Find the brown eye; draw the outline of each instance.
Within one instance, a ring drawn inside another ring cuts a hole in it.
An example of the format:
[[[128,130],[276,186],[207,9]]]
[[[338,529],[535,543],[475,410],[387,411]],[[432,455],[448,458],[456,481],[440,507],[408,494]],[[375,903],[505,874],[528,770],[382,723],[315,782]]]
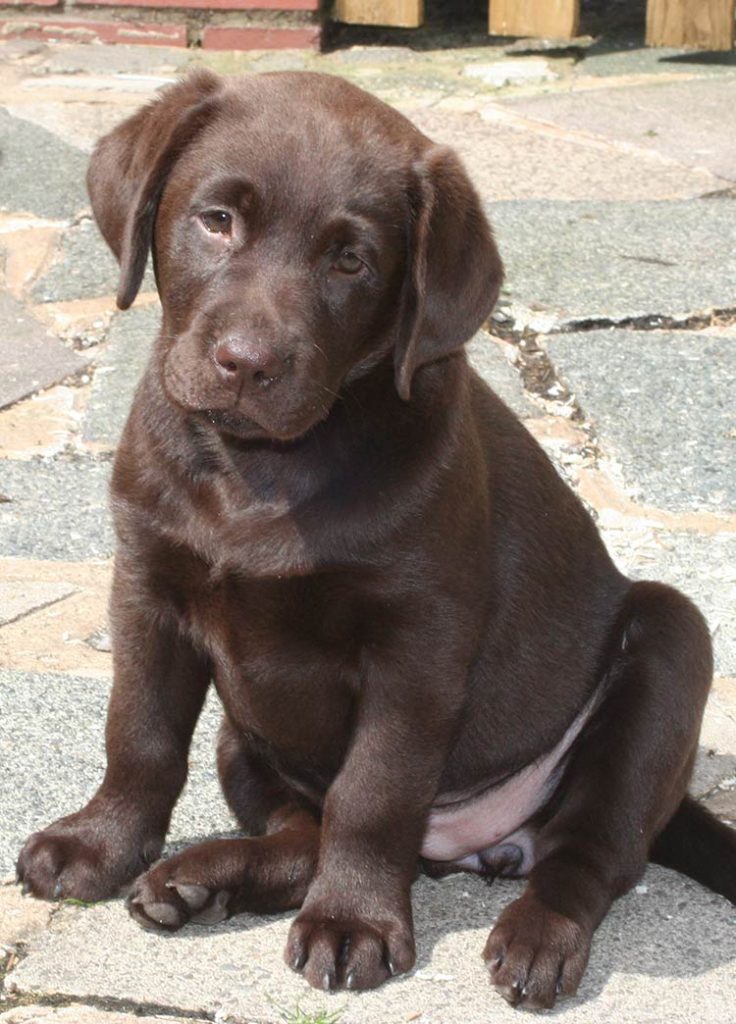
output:
[[[363,266],[363,261],[352,251],[346,250],[341,253],[334,265],[335,269],[347,274],[355,274],[361,270]]]
[[[230,235],[232,230],[232,215],[223,210],[209,210],[200,214],[200,219],[206,230],[211,233],[216,234]]]

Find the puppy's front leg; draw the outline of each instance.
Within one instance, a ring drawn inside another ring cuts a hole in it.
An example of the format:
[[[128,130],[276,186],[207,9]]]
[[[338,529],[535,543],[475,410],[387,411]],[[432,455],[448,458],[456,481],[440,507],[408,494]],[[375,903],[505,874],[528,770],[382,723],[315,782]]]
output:
[[[417,664],[416,648],[411,657],[400,656],[381,665],[375,658],[364,677],[353,740],[345,761],[325,800],[318,870],[302,909],[291,928],[285,954],[286,962],[317,988],[373,989],[392,975],[410,970],[415,960],[410,894],[427,815],[440,777],[457,711],[457,691],[452,682],[458,675],[456,664]]]
[[[18,859],[18,878],[30,892],[42,898],[71,897],[90,901],[112,896],[160,854],[172,809],[186,779],[188,746],[210,679],[209,664],[181,635],[159,600],[154,602],[152,585],[134,561],[121,554],[117,559],[111,606],[114,645],[114,680],[108,711],[106,731],[107,770],[99,790],[82,810],[61,819],[28,839]]]

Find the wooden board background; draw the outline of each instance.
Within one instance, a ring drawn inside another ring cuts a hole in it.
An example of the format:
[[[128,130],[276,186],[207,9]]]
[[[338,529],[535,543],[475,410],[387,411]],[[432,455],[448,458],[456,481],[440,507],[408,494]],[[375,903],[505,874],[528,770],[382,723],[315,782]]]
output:
[[[648,45],[659,46],[686,47],[710,50],[730,50],[734,44],[734,17],[736,0],[648,0],[646,41]]]
[[[336,20],[352,24],[365,24],[401,27],[417,27],[422,24],[424,15],[424,0],[336,0],[333,16]]]
[[[490,11],[489,30],[491,34],[502,35],[541,37],[560,39],[572,38],[578,31],[580,0],[490,0]]]

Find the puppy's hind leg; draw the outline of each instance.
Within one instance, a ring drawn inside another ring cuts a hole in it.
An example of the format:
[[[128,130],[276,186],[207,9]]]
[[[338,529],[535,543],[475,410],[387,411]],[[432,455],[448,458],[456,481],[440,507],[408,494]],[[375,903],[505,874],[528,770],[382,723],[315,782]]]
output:
[[[602,703],[578,739],[548,816],[537,837],[534,865],[524,894],[502,913],[490,936],[484,952],[495,988],[510,1002],[532,1008],[552,1007],[557,996],[574,995],[586,966],[593,933],[614,899],[626,892],[643,873],[654,842],[683,801],[694,760],[703,708],[711,680],[712,662],[709,632],[697,609],[678,592],[658,583],[632,583],[601,670],[606,690]]]
[[[226,718],[221,729],[218,745],[218,765],[222,786],[229,805],[243,827],[252,834],[251,838],[223,839],[198,844],[158,863],[136,881],[128,899],[129,912],[141,926],[172,931],[189,922],[212,924],[242,912],[275,913],[301,906],[316,868],[320,829],[317,817],[298,803],[294,794],[272,769],[251,752],[242,738]]]

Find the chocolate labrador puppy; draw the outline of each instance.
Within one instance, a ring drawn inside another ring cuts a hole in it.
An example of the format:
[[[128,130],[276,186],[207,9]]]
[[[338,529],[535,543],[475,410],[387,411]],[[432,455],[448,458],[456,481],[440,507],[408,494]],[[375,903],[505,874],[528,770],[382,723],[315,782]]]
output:
[[[409,891],[418,869],[528,876],[528,886],[497,920],[484,949],[492,983],[511,1003],[544,1008],[577,991],[595,930],[611,903],[640,877],[649,858],[670,864],[736,900],[736,836],[686,796],[712,667],[709,634],[700,613],[678,592],[658,583],[632,582],[615,569],[590,518],[525,429],[469,367],[462,346],[491,312],[502,278],[502,265],[477,195],[453,151],[435,146],[398,113],[339,78],[307,73],[271,74],[227,81],[203,71],[181,81],[100,141],[91,161],[89,185],[95,216],[122,269],[118,306],[132,304],[152,250],[164,321],[116,456],[112,493],[118,544],[111,609],[115,674],[107,725],[107,772],[89,805],[28,839],[17,874],[36,896],[100,899],[131,883],[129,911],[144,926],[170,930],[235,914],[301,908],[291,927],[285,959],[315,987],[369,989],[412,967],[415,956]],[[155,864],[186,776],[188,744],[211,681],[226,709],[217,753],[226,800],[249,837],[205,842]]]

